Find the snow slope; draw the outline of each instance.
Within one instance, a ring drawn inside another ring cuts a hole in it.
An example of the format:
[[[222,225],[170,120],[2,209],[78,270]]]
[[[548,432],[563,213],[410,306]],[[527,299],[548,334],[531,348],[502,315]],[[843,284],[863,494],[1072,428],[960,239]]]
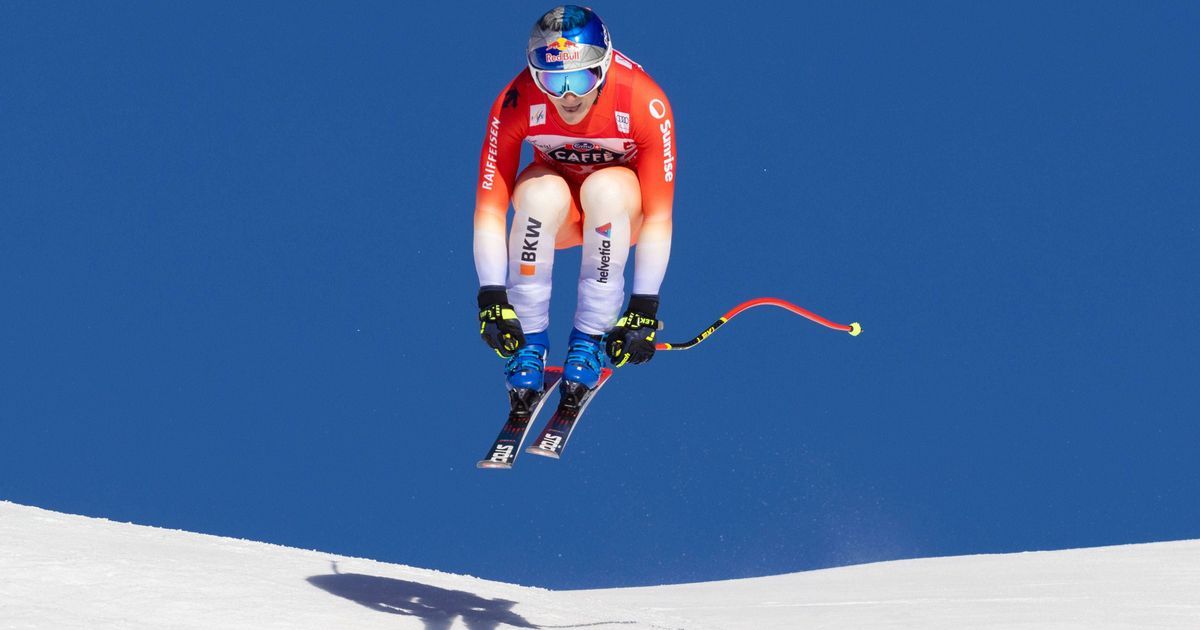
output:
[[[746,629],[787,628],[907,628],[927,630],[971,628],[1200,629],[1200,540],[1050,552],[898,561],[754,579],[645,588],[556,592],[407,567],[246,541],[111,522],[0,502],[0,629],[28,629],[332,629],[565,628]]]

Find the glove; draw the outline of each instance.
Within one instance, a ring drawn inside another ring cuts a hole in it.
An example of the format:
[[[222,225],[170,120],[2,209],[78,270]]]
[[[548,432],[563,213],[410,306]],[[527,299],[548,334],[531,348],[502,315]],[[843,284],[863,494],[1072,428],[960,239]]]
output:
[[[514,309],[508,301],[506,290],[501,286],[482,286],[478,292],[479,318],[481,323],[480,334],[485,343],[503,357],[512,356],[525,342],[523,331]]]
[[[658,295],[640,295],[636,294],[631,296],[626,312],[617,322],[614,328],[607,333],[605,351],[615,367],[621,367],[627,363],[640,364],[650,360],[655,353],[655,334],[658,328],[657,312],[658,306]]]

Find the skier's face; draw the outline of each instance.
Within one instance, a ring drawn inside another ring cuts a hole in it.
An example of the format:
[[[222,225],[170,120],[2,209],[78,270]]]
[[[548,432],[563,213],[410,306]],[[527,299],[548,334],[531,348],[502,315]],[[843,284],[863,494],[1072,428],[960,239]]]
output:
[[[559,98],[551,97],[550,99],[563,121],[572,125],[579,123],[587,114],[598,98],[600,90],[596,89],[584,96],[580,97],[570,92]]]

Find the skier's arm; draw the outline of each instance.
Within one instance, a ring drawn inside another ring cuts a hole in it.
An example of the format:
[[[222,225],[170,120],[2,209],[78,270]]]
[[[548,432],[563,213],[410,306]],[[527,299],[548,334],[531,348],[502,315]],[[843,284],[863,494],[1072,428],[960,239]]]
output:
[[[632,132],[638,147],[638,160],[637,173],[641,190],[643,219],[636,247],[632,294],[658,295],[669,261],[672,233],[672,211],[677,159],[677,147],[673,113],[665,94],[647,75],[640,75],[635,82],[633,93]]]
[[[516,86],[518,79],[514,79],[497,97],[488,116],[480,158],[474,217],[474,259],[480,286],[505,286],[508,260],[506,241],[506,217],[512,191],[514,187],[520,155],[520,145],[528,122],[518,115]]]
[[[638,149],[637,174],[641,191],[643,220],[636,248],[632,294],[626,311],[608,333],[605,351],[616,367],[646,362],[654,356],[657,325],[658,295],[669,259],[672,233],[672,210],[677,154],[673,114],[668,101],[660,88],[647,75],[639,74],[634,82],[631,130]]]

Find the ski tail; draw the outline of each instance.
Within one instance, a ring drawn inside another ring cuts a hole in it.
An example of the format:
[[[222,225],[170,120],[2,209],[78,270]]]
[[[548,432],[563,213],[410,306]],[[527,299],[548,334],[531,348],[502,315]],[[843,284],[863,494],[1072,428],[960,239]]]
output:
[[[557,408],[540,435],[525,452],[555,459],[559,459],[564,451],[568,441],[584,412],[599,390],[612,375],[612,369],[604,368],[596,387],[589,390],[586,389],[561,397]]]
[[[512,467],[531,426],[548,399],[550,392],[557,386],[562,376],[562,367],[547,367],[544,372],[544,383],[541,391],[533,395],[518,393],[519,389],[510,391],[510,411],[507,419],[493,444],[483,459],[477,463],[477,468],[500,469],[508,469]]]

